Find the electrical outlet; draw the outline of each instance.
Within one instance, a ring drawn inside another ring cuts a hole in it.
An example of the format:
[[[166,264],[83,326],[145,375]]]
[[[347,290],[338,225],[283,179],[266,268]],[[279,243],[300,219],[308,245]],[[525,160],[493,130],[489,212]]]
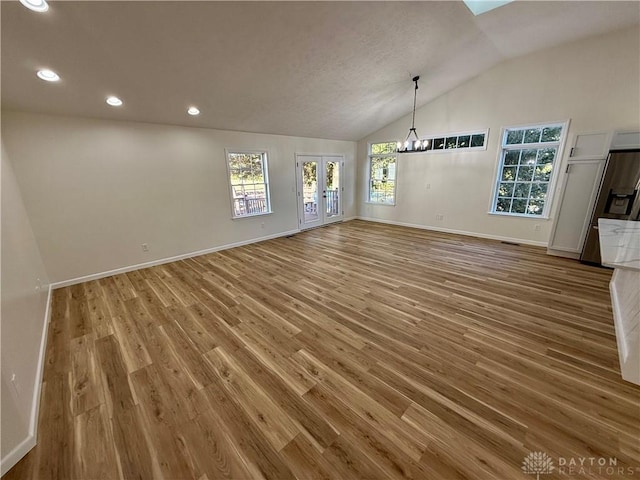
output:
[[[439,221],[443,221],[444,217],[444,215],[442,214],[436,214],[436,220]]]
[[[142,245],[141,243],[141,247],[143,252],[147,252],[149,251],[149,247],[147,243],[143,243]]]
[[[429,183],[427,184],[426,185],[426,190],[430,190],[431,186],[431,184]]]
[[[541,229],[541,228],[540,224],[535,224],[534,229],[536,231],[540,231]]]
[[[263,221],[260,225],[263,230],[265,226],[265,224]]]

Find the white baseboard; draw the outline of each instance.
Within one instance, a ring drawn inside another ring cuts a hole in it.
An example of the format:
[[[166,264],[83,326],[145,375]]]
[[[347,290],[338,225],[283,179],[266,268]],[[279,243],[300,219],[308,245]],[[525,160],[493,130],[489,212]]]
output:
[[[48,292],[43,329],[41,338],[36,377],[34,387],[34,395],[32,401],[31,415],[29,429],[30,434],[37,440],[37,431],[39,411],[40,400],[46,354],[46,349],[48,333],[51,317],[52,295],[53,287],[49,284]]]
[[[357,219],[365,221],[402,226],[407,227],[453,234],[503,241],[514,243],[544,247],[548,246],[547,242],[540,242],[524,239],[500,236],[467,231],[444,228],[423,225],[375,218],[358,216]]]
[[[36,445],[36,438],[32,435],[28,435],[25,439],[3,458],[0,463],[0,476],[2,476],[6,473]]]
[[[148,262],[137,264],[75,278],[55,282],[50,285],[55,289],[95,280],[119,274],[173,262],[193,257],[228,249],[272,239],[296,234],[301,231],[297,229],[238,242],[223,245],[170,257],[155,260]]]
[[[579,259],[581,255],[581,252],[577,252],[574,250],[565,249],[551,248],[547,248],[547,254],[549,255],[567,258],[574,259]]]
[[[35,446],[37,441],[37,432],[40,400],[46,353],[47,338],[51,315],[52,292],[53,288],[49,285],[43,326],[38,357],[36,375],[34,383],[32,402],[29,423],[28,436],[8,454],[0,460],[0,477],[7,472]]]

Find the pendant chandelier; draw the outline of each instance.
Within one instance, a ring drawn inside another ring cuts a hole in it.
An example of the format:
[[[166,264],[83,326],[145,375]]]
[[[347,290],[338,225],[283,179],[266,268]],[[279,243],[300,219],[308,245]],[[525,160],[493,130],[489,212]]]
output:
[[[416,133],[415,122],[416,102],[419,76],[415,76],[412,80],[415,84],[414,93],[413,111],[412,116],[412,124],[408,134],[404,142],[398,141],[397,144],[397,153],[417,153],[426,151],[429,143],[428,140],[421,141]]]

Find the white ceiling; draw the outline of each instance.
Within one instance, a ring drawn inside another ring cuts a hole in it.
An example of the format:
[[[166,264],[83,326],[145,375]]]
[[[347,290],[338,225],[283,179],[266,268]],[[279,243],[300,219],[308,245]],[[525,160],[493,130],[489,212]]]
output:
[[[412,104],[412,75],[421,74],[418,101],[421,105],[504,60],[550,46],[640,23],[639,2],[551,1],[517,1],[475,17],[462,1],[428,2],[102,2],[51,2],[48,13],[34,13],[15,1],[1,1],[2,107],[9,109],[323,138],[357,140],[410,112]],[[44,83],[35,76],[36,69],[53,68],[63,79],[57,84]],[[108,107],[103,100],[109,95],[117,95],[126,103],[121,108]],[[200,117],[188,117],[185,109],[193,103],[201,109]]]

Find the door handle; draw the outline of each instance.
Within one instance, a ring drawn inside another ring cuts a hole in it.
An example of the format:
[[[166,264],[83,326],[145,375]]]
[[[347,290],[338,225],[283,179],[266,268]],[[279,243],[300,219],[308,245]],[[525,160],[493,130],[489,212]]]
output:
[[[595,225],[591,227],[594,229],[597,230],[599,229],[599,226]]]

